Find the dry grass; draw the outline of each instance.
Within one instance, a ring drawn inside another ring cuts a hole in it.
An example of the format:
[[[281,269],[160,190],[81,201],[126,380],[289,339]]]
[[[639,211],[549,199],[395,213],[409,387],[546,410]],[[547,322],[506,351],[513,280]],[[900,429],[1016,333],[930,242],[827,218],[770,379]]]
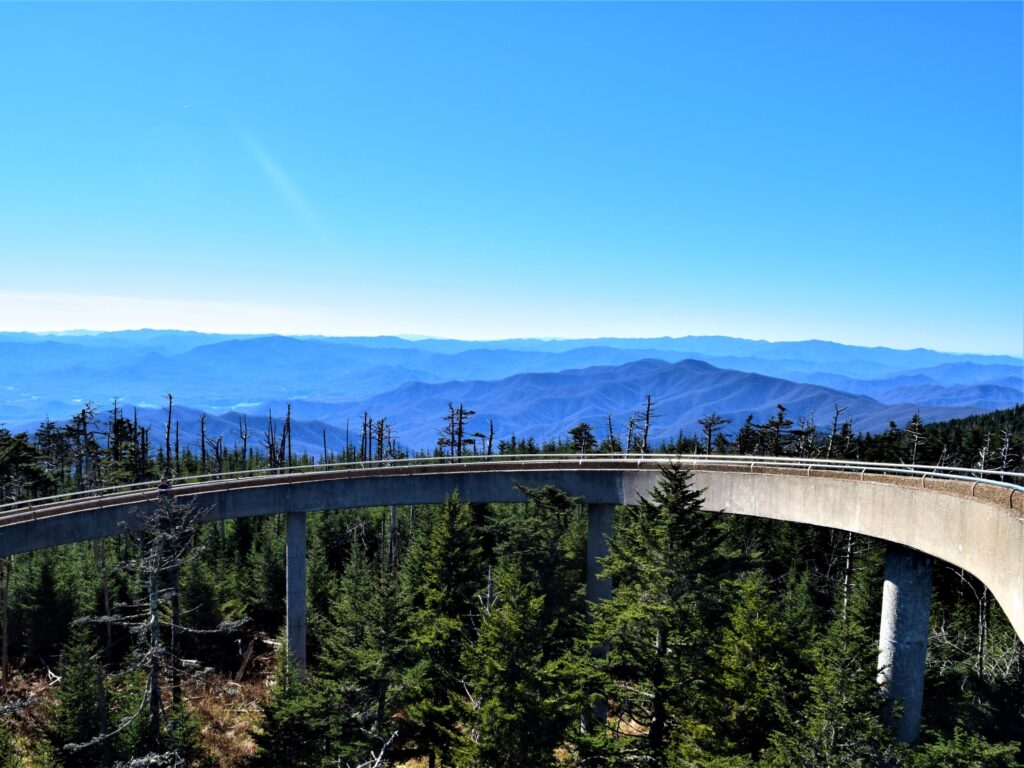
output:
[[[269,696],[269,690],[264,679],[249,680],[237,683],[227,677],[219,675],[208,675],[203,684],[187,688],[185,694],[190,708],[201,724],[203,744],[213,755],[218,765],[227,768],[233,768],[244,765],[248,759],[254,755],[256,749],[253,735],[260,712],[260,705]]]

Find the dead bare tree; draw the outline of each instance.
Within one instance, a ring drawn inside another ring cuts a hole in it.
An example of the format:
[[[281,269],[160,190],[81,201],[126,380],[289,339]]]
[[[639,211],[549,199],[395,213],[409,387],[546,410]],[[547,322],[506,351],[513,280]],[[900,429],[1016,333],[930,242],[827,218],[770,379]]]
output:
[[[627,434],[624,449],[625,453],[629,453],[633,447],[634,435],[636,424],[636,420],[635,415],[630,415],[627,426]]]
[[[703,429],[705,440],[705,453],[710,454],[712,451],[712,443],[715,433],[720,431],[727,424],[732,420],[721,416],[712,410],[712,413],[698,420],[698,423]]]
[[[268,409],[268,422],[266,431],[264,433],[264,445],[267,454],[270,467],[274,468],[280,465],[279,457],[277,451],[277,446],[276,431],[272,415],[272,411]]]
[[[200,474],[205,474],[207,469],[207,442],[206,427],[207,415],[204,411],[200,416],[200,452],[201,470]]]
[[[643,411],[639,414],[642,427],[640,449],[641,453],[645,453],[649,452],[649,435],[652,424],[652,420],[661,416],[658,414],[654,413],[656,403],[652,400],[652,395],[648,394],[645,398],[645,406]]]
[[[108,741],[140,718],[148,717],[149,747],[166,759],[179,758],[173,731],[165,733],[168,714],[164,709],[162,691],[166,680],[173,704],[180,704],[183,678],[200,672],[197,662],[182,659],[178,642],[184,633],[218,632],[236,628],[240,622],[233,622],[214,629],[202,630],[185,626],[181,611],[179,578],[181,569],[202,554],[197,542],[198,529],[206,510],[199,507],[194,500],[177,501],[166,488],[151,505],[134,510],[124,528],[128,537],[135,546],[135,555],[119,566],[133,575],[139,585],[140,599],[136,602],[117,606],[119,612],[113,616],[95,617],[82,621],[117,625],[126,628],[133,639],[133,646],[125,672],[146,671],[146,683],[137,707],[113,728],[103,728],[99,735],[85,743],[65,745],[65,749],[75,751]]]
[[[442,456],[446,450],[450,457],[461,457],[465,455],[467,446],[476,446],[476,438],[472,435],[467,435],[466,427],[467,423],[472,416],[476,415],[476,411],[467,409],[460,402],[457,408],[450,402],[448,408],[448,415],[444,417],[444,425],[440,431],[440,435],[438,439],[438,448]]]
[[[248,464],[248,441],[251,436],[247,421],[247,416],[243,414],[239,416],[239,435],[242,442],[241,455],[242,465],[245,469]]]
[[[848,407],[839,408],[838,403],[833,403],[834,411],[833,420],[826,451],[826,458],[830,459],[834,457],[836,448],[836,442],[839,431],[839,421],[842,414],[848,410]]]
[[[173,394],[167,393],[166,398],[168,403],[167,408],[167,417],[165,435],[165,450],[164,457],[165,461],[164,474],[166,478],[172,475],[171,460],[171,431],[173,403]]]

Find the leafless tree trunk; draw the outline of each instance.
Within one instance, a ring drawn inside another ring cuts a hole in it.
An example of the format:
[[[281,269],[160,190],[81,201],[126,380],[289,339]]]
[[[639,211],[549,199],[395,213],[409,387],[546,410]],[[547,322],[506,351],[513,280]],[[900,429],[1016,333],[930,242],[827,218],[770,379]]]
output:
[[[250,437],[250,433],[247,422],[247,416],[243,413],[239,418],[239,433],[242,444],[242,455],[243,469],[247,468],[248,456],[248,441]]]
[[[840,408],[837,403],[834,403],[834,415],[833,422],[827,446],[826,458],[830,459],[834,457],[835,443],[839,428],[839,422],[841,415],[849,409],[846,407]]]
[[[647,394],[646,399],[645,408],[642,419],[643,426],[642,437],[641,452],[645,453],[649,452],[649,435],[652,419],[658,417],[653,414],[654,405],[651,394]]]
[[[987,465],[990,453],[991,453],[991,440],[992,436],[991,432],[986,432],[985,440],[979,452],[979,457],[977,465],[979,469],[983,470],[987,469]]]
[[[109,575],[106,563],[106,554],[105,539],[96,539],[93,543],[95,562],[100,575],[106,636],[106,647],[103,654],[109,661],[113,644],[112,626],[110,622],[111,610],[109,584]]]
[[[169,393],[166,397],[168,401],[167,412],[167,418],[165,434],[165,463],[164,474],[169,477],[172,473],[171,464],[171,444],[170,440],[171,436],[172,412],[173,406],[173,395]]]
[[[205,474],[207,470],[207,448],[206,425],[207,415],[204,411],[200,416],[200,448],[201,474]]]
[[[287,435],[287,465],[291,467],[293,462],[292,445],[291,422],[291,414],[292,406],[288,402],[284,426],[283,436]]]
[[[846,532],[846,541],[843,578],[843,605],[842,616],[845,623],[847,617],[849,604],[852,592],[853,562],[853,534],[850,532]]]
[[[990,594],[986,585],[982,584],[979,598],[978,615],[977,648],[977,670],[979,675],[984,675],[989,632]]]

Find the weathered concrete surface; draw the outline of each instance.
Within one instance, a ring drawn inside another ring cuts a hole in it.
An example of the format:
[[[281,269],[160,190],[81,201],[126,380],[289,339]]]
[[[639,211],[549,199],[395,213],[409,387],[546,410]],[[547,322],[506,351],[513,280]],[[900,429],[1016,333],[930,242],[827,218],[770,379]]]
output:
[[[932,582],[932,557],[896,544],[887,546],[879,640],[879,680],[889,700],[884,716],[892,725],[898,739],[909,744],[916,739],[920,729],[924,689],[925,665],[930,627],[930,613]]]
[[[587,567],[586,578],[586,597],[588,601],[595,602],[610,598],[612,593],[612,584],[610,579],[599,578],[602,570],[598,559],[609,555],[609,542],[613,534],[615,504],[589,504],[588,509]]]
[[[608,555],[610,550],[609,543],[613,535],[615,504],[588,504],[588,522],[586,576],[587,620],[592,621],[589,603],[607,600],[612,596],[612,580],[599,578],[603,569],[597,560]],[[607,720],[609,707],[607,701],[597,701],[589,716],[592,723],[603,723]],[[610,650],[608,644],[601,644],[590,649],[596,658],[605,658]]]
[[[792,471],[750,472],[732,470],[698,469],[694,472],[696,485],[706,489],[706,508],[726,512],[838,528],[901,544],[963,568],[985,583],[1008,616],[1018,635],[1024,638],[1024,519],[1004,502],[984,497],[981,485],[975,498],[971,482],[946,483],[936,489],[835,472],[806,474]],[[439,503],[456,488],[463,500],[475,502],[513,502],[525,500],[516,486],[555,485],[594,504],[630,503],[657,483],[658,473],[650,464],[639,468],[627,461],[608,461],[601,467],[504,463],[390,469],[356,476],[329,473],[251,478],[176,490],[175,494],[209,507],[211,520],[281,513],[399,504]],[[0,556],[116,534],[133,506],[145,503],[146,494],[135,494],[129,502],[111,497],[76,503],[78,511],[0,525]]]
[[[1024,640],[1024,519],[1005,504],[941,490],[891,484],[852,476],[807,477],[795,475],[696,471],[694,475],[697,487],[706,487],[706,508],[727,512],[849,530],[914,549],[965,569],[987,585],[1019,635]]]
[[[307,661],[306,650],[307,620],[307,590],[306,586],[307,552],[306,512],[292,512],[287,515],[286,524],[286,634],[289,657],[296,666],[301,674],[305,674]]]

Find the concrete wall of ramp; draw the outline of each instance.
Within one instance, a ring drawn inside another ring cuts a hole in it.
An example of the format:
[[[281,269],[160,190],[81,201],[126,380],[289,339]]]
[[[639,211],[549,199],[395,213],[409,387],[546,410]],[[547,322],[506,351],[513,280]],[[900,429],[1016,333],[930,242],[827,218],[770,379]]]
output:
[[[965,569],[987,585],[1020,636],[1024,639],[1024,513],[1024,493],[1010,494],[986,495],[986,487],[967,481],[942,481],[829,472],[772,469],[762,471],[752,465],[751,470],[697,468],[694,474],[696,486],[706,489],[706,508],[724,512],[836,528],[863,534],[911,548]],[[593,504],[627,504],[648,493],[658,479],[657,468],[649,464],[630,469],[611,461],[606,466],[497,463],[490,465],[439,465],[391,468],[357,473],[316,473],[256,477],[175,488],[172,494],[209,508],[209,520],[371,506],[438,503],[454,491],[471,502],[523,502],[518,486],[554,485]],[[8,515],[0,520],[0,556],[117,534],[130,522],[132,509],[150,504],[156,491],[82,500]]]

